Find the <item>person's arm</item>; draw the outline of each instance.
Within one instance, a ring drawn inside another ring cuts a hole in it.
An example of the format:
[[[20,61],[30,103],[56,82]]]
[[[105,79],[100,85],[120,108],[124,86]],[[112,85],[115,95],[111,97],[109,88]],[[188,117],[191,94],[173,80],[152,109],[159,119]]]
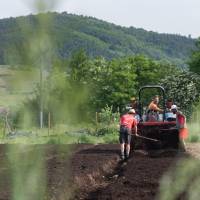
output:
[[[121,125],[123,120],[123,116],[121,116],[119,122],[120,126]]]
[[[132,131],[134,135],[135,133],[136,137],[138,135],[137,132],[137,121],[135,120],[134,119]]]
[[[163,113],[163,110],[158,107],[157,106],[157,111],[161,113]]]
[[[181,114],[178,119],[179,124],[180,128],[184,128],[185,126],[185,120],[186,122],[185,116]]]
[[[137,137],[138,134],[137,133],[137,126],[138,125],[134,126],[134,133]]]
[[[151,110],[157,111],[162,113],[163,111],[163,110],[159,108],[156,104],[153,104],[149,107],[151,107]]]

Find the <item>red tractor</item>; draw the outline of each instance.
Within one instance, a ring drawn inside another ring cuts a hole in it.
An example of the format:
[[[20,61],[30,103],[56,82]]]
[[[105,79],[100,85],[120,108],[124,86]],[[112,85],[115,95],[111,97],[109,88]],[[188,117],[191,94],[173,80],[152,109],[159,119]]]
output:
[[[145,86],[140,88],[139,92],[138,113],[140,120],[138,124],[138,131],[139,137],[135,138],[137,139],[132,141],[133,149],[155,150],[162,149],[178,149],[179,145],[179,136],[178,129],[176,129],[176,115],[175,117],[172,113],[171,114],[169,109],[167,112],[166,103],[166,99],[165,90],[163,87],[159,86],[155,85],[157,86]],[[162,108],[163,112],[161,113],[157,113],[156,112],[157,116],[153,121],[151,117],[151,121],[148,116],[149,115],[147,106],[148,106],[150,98],[151,97],[154,89],[158,93],[161,98]]]

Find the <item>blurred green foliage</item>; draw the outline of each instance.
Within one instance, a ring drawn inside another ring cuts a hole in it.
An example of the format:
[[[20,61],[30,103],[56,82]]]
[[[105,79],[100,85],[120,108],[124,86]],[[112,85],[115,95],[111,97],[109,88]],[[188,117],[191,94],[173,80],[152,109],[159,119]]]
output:
[[[34,146],[24,145],[8,145],[7,148],[7,154],[9,162],[9,168],[11,172],[12,182],[11,186],[12,188],[11,199],[14,200],[27,200],[25,199],[36,200],[34,199],[42,200],[46,194],[46,175],[44,165],[45,167],[44,159],[43,161],[44,152],[40,149]]]
[[[188,199],[193,200],[198,199],[200,194],[199,187],[200,179],[199,174],[199,170],[200,164],[199,159],[195,159],[190,157],[183,159],[179,159],[179,161],[175,164],[165,173],[160,182],[160,185],[157,197],[156,199],[163,200],[167,200]]]

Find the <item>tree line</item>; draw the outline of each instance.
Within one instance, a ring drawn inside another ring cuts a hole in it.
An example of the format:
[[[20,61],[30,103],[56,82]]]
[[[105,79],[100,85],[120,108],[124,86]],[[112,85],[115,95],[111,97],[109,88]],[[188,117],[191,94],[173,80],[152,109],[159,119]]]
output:
[[[197,45],[197,50],[193,52],[189,64],[188,70],[183,70],[167,62],[157,61],[142,55],[124,57],[107,60],[103,57],[90,58],[86,52],[82,49],[73,53],[70,59],[64,61],[62,60],[55,60],[48,72],[48,76],[43,85],[43,101],[45,117],[47,119],[48,112],[52,113],[52,118],[55,123],[67,122],[71,123],[76,121],[86,121],[94,118],[94,113],[98,112],[107,107],[112,108],[112,112],[121,111],[128,102],[132,96],[137,96],[138,90],[140,87],[148,84],[156,85],[161,84],[166,90],[167,98],[172,98],[174,101],[189,118],[191,115],[196,105],[198,105],[200,97],[200,88],[199,84],[200,80],[199,64],[200,56],[199,39],[196,45]],[[38,119],[40,96],[40,88],[39,84],[35,91],[35,95],[24,103],[24,111],[22,108],[20,116],[23,117],[25,110],[31,113],[31,122],[38,123]],[[20,117],[18,117],[18,121],[20,121]]]
[[[77,121],[91,120],[94,116],[94,112],[99,112],[106,107],[112,107],[112,112],[122,111],[132,96],[137,96],[138,90],[140,87],[148,84],[158,84],[160,81],[173,74],[180,73],[180,69],[175,66],[165,62],[160,62],[144,56],[142,55],[125,57],[111,60],[107,60],[103,57],[90,58],[83,49],[73,53],[70,59],[64,61],[60,60],[55,60],[50,69],[46,72],[48,75],[42,86],[42,100],[46,121],[48,118],[48,113],[51,113],[52,119],[55,123],[60,123],[68,121],[70,123]],[[41,86],[38,85],[32,98],[27,100],[24,103],[24,109],[21,109],[16,118],[16,124],[26,116],[25,112],[28,112],[31,123],[37,124],[39,117],[41,97]]]
[[[119,26],[100,20],[90,17],[86,17],[69,14],[65,13],[50,13],[26,16],[22,17],[3,19],[0,20],[0,64],[22,64],[33,63],[37,58],[30,56],[24,56],[31,49],[32,44],[28,38],[35,38],[36,40],[40,37],[39,32],[45,31],[53,45],[53,56],[59,59],[68,59],[73,51],[83,48],[90,57],[102,56],[107,59],[111,59],[125,56],[142,54],[156,60],[165,60],[180,66],[185,66],[185,63],[189,57],[191,52],[194,48],[195,40],[184,36],[169,34],[159,34],[155,32],[139,29],[132,27],[128,28]]]

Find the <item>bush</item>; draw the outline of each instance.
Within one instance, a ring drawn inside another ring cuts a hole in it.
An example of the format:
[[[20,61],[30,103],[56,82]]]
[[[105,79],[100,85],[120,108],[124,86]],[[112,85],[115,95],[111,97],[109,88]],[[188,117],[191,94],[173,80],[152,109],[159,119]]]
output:
[[[185,72],[180,72],[174,75],[171,75],[162,80],[160,83],[165,89],[167,98],[172,98],[174,102],[181,110],[187,117],[189,119],[191,118],[194,107],[194,106],[198,104],[200,100],[200,88],[199,84],[200,80],[200,76],[196,74],[190,72],[184,71]]]
[[[113,108],[111,105],[110,108],[107,104],[106,107],[102,109],[100,113],[99,114],[99,123],[104,123],[102,124],[108,125],[112,123],[118,122],[119,120],[120,114],[119,112],[113,113]]]
[[[78,143],[94,144],[95,143],[95,139],[91,136],[86,134],[81,134],[83,135],[80,135],[78,139]]]
[[[60,142],[59,138],[50,138],[47,142],[47,144],[60,144]]]
[[[97,128],[95,135],[98,136],[103,136],[109,134],[113,134],[118,133],[118,128],[115,126],[112,125],[108,126],[104,126],[106,127],[100,126],[102,127]]]

